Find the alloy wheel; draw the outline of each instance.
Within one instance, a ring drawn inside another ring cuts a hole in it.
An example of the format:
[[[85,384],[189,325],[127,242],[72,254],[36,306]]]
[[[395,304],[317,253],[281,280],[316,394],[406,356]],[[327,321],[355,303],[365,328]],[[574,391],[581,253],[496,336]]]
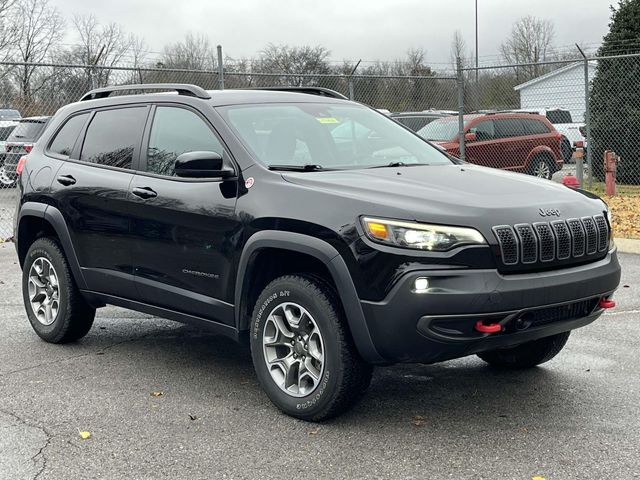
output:
[[[551,173],[549,165],[544,160],[540,160],[534,169],[534,176],[541,178],[550,179],[551,177]]]
[[[38,321],[43,325],[48,326],[52,324],[57,317],[60,306],[60,289],[58,280],[58,276],[51,262],[46,257],[39,257],[33,263],[29,271],[28,288],[29,300],[33,311]]]
[[[263,333],[263,351],[266,364],[271,377],[281,390],[294,397],[301,397],[309,395],[318,387],[324,371],[324,341],[317,324],[311,315],[304,307],[292,302],[288,302],[276,306],[268,316],[265,322]]]

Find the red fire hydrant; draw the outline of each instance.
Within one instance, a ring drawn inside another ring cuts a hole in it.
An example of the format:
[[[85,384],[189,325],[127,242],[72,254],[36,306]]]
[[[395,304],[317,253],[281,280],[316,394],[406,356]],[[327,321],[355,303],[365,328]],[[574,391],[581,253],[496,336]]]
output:
[[[612,151],[608,150],[604,154],[605,185],[605,192],[607,196],[614,196],[616,192],[616,177],[617,165],[621,158]]]
[[[564,176],[562,180],[562,184],[570,188],[579,188],[580,184],[576,176],[574,175],[568,174]]]

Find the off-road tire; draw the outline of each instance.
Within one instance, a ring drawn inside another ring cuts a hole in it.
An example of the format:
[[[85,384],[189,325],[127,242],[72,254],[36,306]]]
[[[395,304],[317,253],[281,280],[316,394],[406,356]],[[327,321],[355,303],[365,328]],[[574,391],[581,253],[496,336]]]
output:
[[[84,299],[78,289],[65,256],[58,242],[52,238],[38,238],[30,247],[26,255],[23,267],[22,284],[23,299],[28,318],[36,334],[46,342],[58,344],[76,341],[85,336],[91,328],[95,317],[95,310]],[[33,263],[42,257],[48,260],[55,270],[58,282],[58,312],[52,324],[45,325],[39,321],[32,307],[29,296],[29,276]]]
[[[564,332],[556,335],[532,341],[510,348],[495,350],[478,354],[477,356],[492,366],[513,369],[524,369],[533,367],[539,365],[548,361],[555,357],[564,347],[570,335],[570,332]]]
[[[362,397],[370,382],[373,368],[364,362],[358,354],[350,334],[342,307],[334,288],[329,283],[318,277],[304,274],[282,276],[269,283],[258,298],[252,316],[250,336],[251,351],[254,365],[259,382],[269,398],[281,411],[294,417],[308,421],[322,421],[338,415],[352,407]],[[322,336],[324,344],[324,369],[316,388],[306,396],[297,397],[289,394],[280,387],[272,377],[268,367],[263,346],[265,323],[270,315],[278,306],[292,302],[305,308],[313,318]]]

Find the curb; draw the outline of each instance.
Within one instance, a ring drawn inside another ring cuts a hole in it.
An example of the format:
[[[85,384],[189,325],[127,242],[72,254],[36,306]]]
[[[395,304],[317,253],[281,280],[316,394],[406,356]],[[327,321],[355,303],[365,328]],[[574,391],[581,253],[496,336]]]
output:
[[[619,238],[615,238],[614,241],[617,248],[620,253],[640,254],[640,240],[636,239]]]

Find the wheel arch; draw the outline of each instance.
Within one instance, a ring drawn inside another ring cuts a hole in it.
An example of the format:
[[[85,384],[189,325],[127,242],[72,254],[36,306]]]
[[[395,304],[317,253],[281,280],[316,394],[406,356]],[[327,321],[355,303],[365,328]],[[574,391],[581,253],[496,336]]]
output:
[[[16,225],[15,241],[20,265],[22,267],[30,246],[38,238],[45,236],[55,236],[60,243],[73,274],[76,283],[80,289],[86,288],[86,284],[72,243],[70,234],[61,212],[53,206],[36,202],[27,202],[22,205]]]
[[[530,153],[527,159],[526,167],[525,167],[527,171],[531,169],[533,162],[536,158],[543,157],[547,157],[557,170],[558,159],[551,148],[545,145],[539,145],[534,148]]]
[[[295,256],[302,256],[310,261],[314,268],[323,268],[335,286],[345,312],[351,336],[362,358],[371,363],[384,363],[384,360],[376,350],[368,328],[356,289],[347,266],[337,250],[330,244],[315,237],[297,233],[271,230],[267,230],[253,234],[246,243],[239,261],[235,286],[235,320],[237,330],[242,331],[249,329],[252,305],[250,305],[252,286],[251,279],[256,277],[256,269],[261,253],[277,251],[288,252]]]

